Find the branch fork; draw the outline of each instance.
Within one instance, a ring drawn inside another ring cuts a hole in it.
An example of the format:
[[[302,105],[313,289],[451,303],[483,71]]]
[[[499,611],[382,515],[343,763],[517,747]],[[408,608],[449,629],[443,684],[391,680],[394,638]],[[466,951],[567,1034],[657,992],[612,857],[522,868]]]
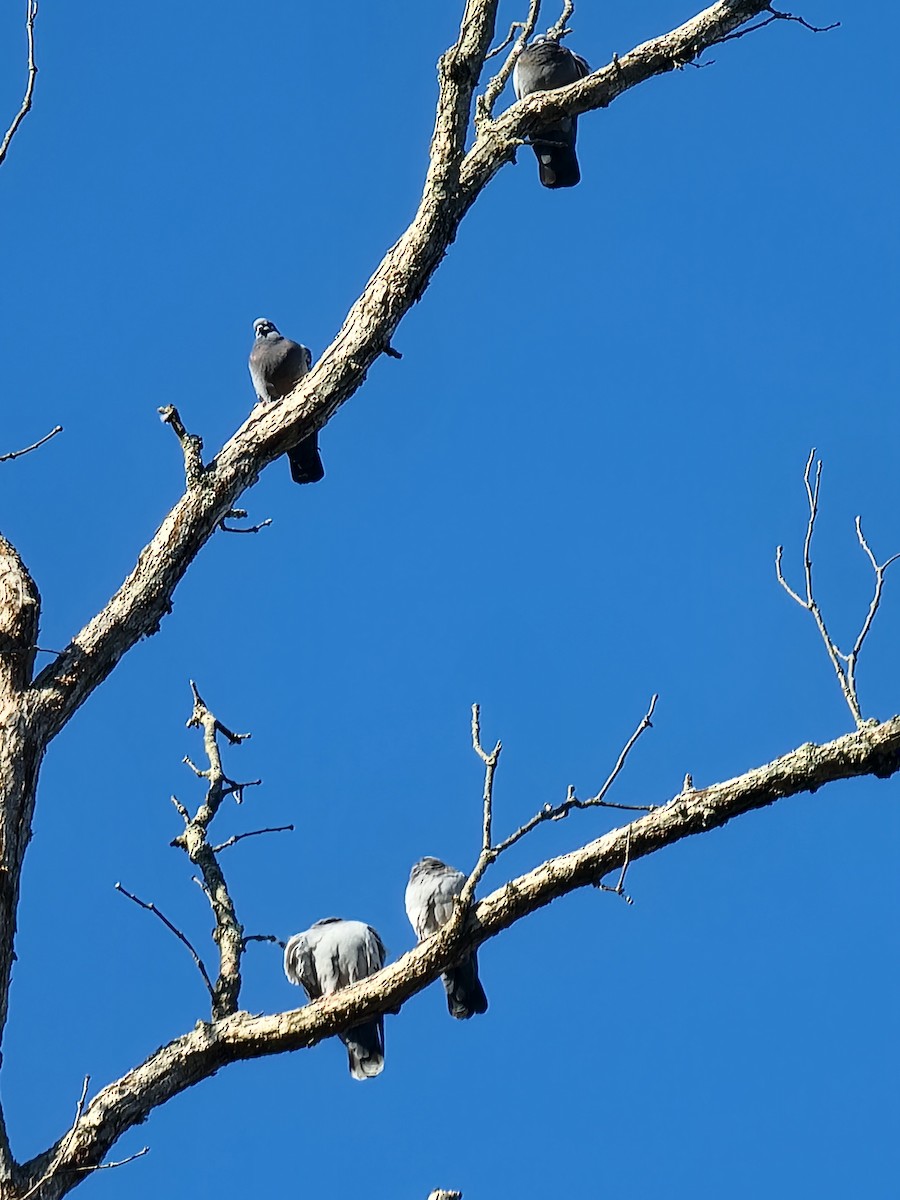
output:
[[[875,578],[873,594],[867,613],[851,650],[847,653],[840,650],[830,634],[814,592],[811,548],[819,507],[819,497],[823,463],[815,458],[816,450],[812,447],[805,467],[804,479],[808,508],[808,517],[803,549],[804,593],[800,594],[787,583],[782,568],[783,546],[776,547],[775,564],[777,580],[788,595],[802,608],[812,615],[839,683],[843,695],[858,730],[866,724],[859,701],[856,675],[859,657],[880,606],[886,570],[900,558],[900,554],[896,554],[879,564],[864,535],[859,514],[855,519],[855,529],[858,541],[872,568]],[[811,476],[815,462],[815,477]]]

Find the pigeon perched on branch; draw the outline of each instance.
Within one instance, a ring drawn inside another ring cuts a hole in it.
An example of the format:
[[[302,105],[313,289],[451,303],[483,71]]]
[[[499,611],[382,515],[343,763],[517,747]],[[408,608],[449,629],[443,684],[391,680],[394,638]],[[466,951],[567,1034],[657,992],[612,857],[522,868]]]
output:
[[[364,922],[330,917],[316,922],[309,930],[293,935],[286,944],[284,955],[284,970],[289,981],[303,987],[311,1001],[332,994],[375,973],[384,966],[385,948],[377,932]],[[339,1034],[348,1051],[349,1067],[352,1078],[361,1080],[374,1077],[382,1072],[384,1064],[384,1042],[383,1015],[378,1016]]]
[[[518,101],[535,92],[554,90],[568,85],[589,74],[591,69],[586,61],[555,40],[542,35],[533,40],[517,59],[513,72],[513,86]],[[540,183],[551,189],[576,186],[581,178],[575,150],[577,127],[577,118],[565,116],[542,127],[532,136],[531,143],[538,159]]]
[[[437,932],[451,917],[455,909],[455,901],[466,881],[465,874],[432,857],[424,857],[412,867],[405,895],[405,905],[408,917],[419,941]],[[454,1018],[463,1019],[487,1012],[488,1001],[478,976],[476,951],[472,951],[442,974],[450,1013]]]
[[[278,400],[289,394],[311,367],[312,355],[308,348],[282,336],[274,324],[260,317],[254,323],[255,340],[249,359],[249,368],[253,385],[259,400],[264,402]],[[318,448],[318,434],[313,432],[288,451],[292,479],[299,484],[316,482],[324,478],[324,469]]]

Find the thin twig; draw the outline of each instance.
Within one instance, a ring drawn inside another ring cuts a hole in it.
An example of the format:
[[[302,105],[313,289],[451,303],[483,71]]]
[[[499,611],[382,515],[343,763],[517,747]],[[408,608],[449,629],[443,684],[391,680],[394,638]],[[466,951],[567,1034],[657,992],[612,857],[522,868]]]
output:
[[[803,18],[790,13],[778,11],[768,5],[767,10],[772,14],[763,20],[742,30],[725,35],[715,40],[711,45],[719,45],[733,40],[737,40],[751,33],[759,30],[777,21],[785,21],[797,23],[806,29],[814,33],[822,33],[831,31],[841,26],[841,21],[836,21],[824,27],[814,26]]]
[[[848,685],[853,695],[857,695],[856,670],[858,658],[880,605],[883,588],[885,572],[892,564],[900,559],[900,554],[895,554],[879,565],[864,536],[861,525],[861,517],[857,515],[855,523],[857,538],[875,573],[875,585],[872,599],[865,619],[851,651],[846,659]]]
[[[10,461],[27,454],[41,447],[58,434],[62,432],[64,427],[57,425],[46,435],[34,443],[20,450],[9,452],[0,456],[0,463]]]
[[[512,40],[513,29],[518,28],[520,33],[497,74],[490,79],[483,94],[476,97],[475,108],[475,122],[476,130],[480,130],[491,118],[494,107],[508,80],[519,57],[525,48],[534,31],[540,14],[541,0],[530,0],[528,14],[524,22],[513,22],[507,40],[495,51],[488,54],[487,59],[505,48]]]
[[[626,827],[626,844],[623,862],[617,883],[613,886],[606,885],[600,880],[596,886],[601,890],[611,892],[620,896],[629,905],[633,905],[633,899],[624,890],[624,884],[627,871],[630,864],[631,834],[631,825]]]
[[[256,830],[235,835],[229,838],[224,842],[213,847],[214,853],[217,853],[236,844],[244,839],[270,833],[275,833],[288,831],[293,832],[295,828],[293,824],[289,824],[281,827],[272,827]]]
[[[66,1137],[62,1142],[59,1149],[42,1177],[22,1196],[20,1200],[27,1200],[42,1187],[45,1182],[52,1177],[68,1150],[76,1131],[84,1109],[87,1091],[90,1081],[90,1075],[85,1075],[80,1097],[76,1107],[75,1117]]]
[[[486,62],[498,55],[513,41],[516,31],[525,28],[525,23],[521,21],[512,21],[507,37],[498,46],[488,52],[485,57]]]
[[[129,892],[118,881],[115,885],[115,889],[141,907],[157,916],[163,923],[185,946],[188,950],[203,979],[211,998],[214,996],[214,989],[204,964],[196,950],[185,934],[174,925],[156,906],[153,902],[146,902]]]
[[[38,13],[38,5],[37,0],[26,0],[26,30],[28,49],[28,77],[23,101],[21,106],[0,144],[0,165],[4,161],[13,138],[25,117],[31,109],[36,77],[38,70],[35,59],[34,36],[34,23]]]
[[[190,819],[188,811],[183,804],[182,804],[174,794],[169,797],[171,801],[178,812],[186,822]]]
[[[144,1146],[142,1149],[124,1159],[96,1165],[82,1166],[75,1167],[74,1170],[81,1172],[94,1172],[107,1169],[112,1169],[126,1165],[150,1152],[150,1146]]]
[[[261,786],[263,781],[259,778],[254,780],[238,782],[229,781],[223,788],[222,793],[223,798],[230,795],[234,797],[235,803],[239,805],[243,803],[243,794],[245,789],[249,787]]]
[[[494,848],[495,855],[499,855],[523,838],[539,825],[547,821],[555,821],[565,818],[572,809],[583,809],[593,807],[603,807],[644,812],[653,811],[656,806],[621,805],[607,801],[605,797],[623,768],[632,749],[644,731],[652,727],[652,719],[658,699],[658,694],[654,694],[651,698],[647,711],[633,732],[620,753],[615,765],[601,788],[594,796],[581,800],[576,796],[574,787],[570,786],[565,800],[557,805],[545,804],[541,810]]]
[[[219,523],[219,527],[223,532],[240,534],[244,533],[255,534],[272,524],[272,519],[268,518],[258,524],[244,528],[239,528],[227,525],[226,520],[230,518],[239,520],[246,519],[248,515],[247,510],[241,509],[231,509]]]
[[[402,360],[403,356],[402,352],[398,351],[392,345],[388,344],[383,348],[383,353],[390,358],[397,360]]]
[[[276,944],[283,949],[286,947],[286,942],[274,935],[245,935],[242,939],[244,946],[252,942],[263,943],[272,943]]]

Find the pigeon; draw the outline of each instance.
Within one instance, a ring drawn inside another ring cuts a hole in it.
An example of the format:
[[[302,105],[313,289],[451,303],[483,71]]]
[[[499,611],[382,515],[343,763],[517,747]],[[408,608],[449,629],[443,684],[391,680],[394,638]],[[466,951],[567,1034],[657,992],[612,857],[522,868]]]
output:
[[[513,84],[516,98],[520,100],[535,92],[557,89],[568,85],[589,74],[590,68],[586,60],[572,52],[555,40],[543,35],[534,39],[518,58],[513,71]],[[576,117],[563,117],[541,128],[532,138],[531,142],[539,163],[539,175],[542,185],[551,189],[576,186],[581,177],[575,150],[577,126]]]
[[[378,934],[371,926],[359,921],[331,917],[316,922],[309,930],[293,935],[286,944],[284,955],[284,970],[289,981],[304,988],[311,1001],[331,994],[375,973],[384,966],[385,948]],[[354,1079],[363,1080],[380,1075],[384,1065],[384,1016],[379,1016],[338,1034],[347,1048],[350,1073]]]
[[[308,348],[282,336],[274,324],[266,319],[260,318],[254,322],[255,341],[249,358],[249,368],[253,386],[260,401],[265,402],[281,399],[290,392],[311,367],[312,355]],[[319,482],[324,476],[324,469],[318,447],[318,433],[312,433],[288,451],[292,479],[299,484]]]
[[[405,894],[405,905],[407,914],[419,942],[437,932],[451,917],[455,908],[455,899],[462,890],[467,878],[464,874],[433,857],[424,857],[413,865]],[[457,1019],[469,1019],[472,1015],[486,1013],[488,1001],[478,976],[476,951],[472,952],[442,974],[450,1014]]]

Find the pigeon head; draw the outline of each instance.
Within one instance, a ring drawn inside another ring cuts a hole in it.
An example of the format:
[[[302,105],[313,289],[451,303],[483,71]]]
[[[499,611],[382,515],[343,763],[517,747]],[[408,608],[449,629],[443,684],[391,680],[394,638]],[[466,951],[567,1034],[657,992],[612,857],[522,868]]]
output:
[[[411,870],[410,879],[417,878],[420,874],[429,872],[435,870],[447,870],[447,866],[443,861],[431,856],[425,856],[414,864]]]
[[[260,339],[272,336],[278,337],[280,334],[276,326],[269,320],[263,318],[259,318],[254,321],[253,327],[256,339]]]

